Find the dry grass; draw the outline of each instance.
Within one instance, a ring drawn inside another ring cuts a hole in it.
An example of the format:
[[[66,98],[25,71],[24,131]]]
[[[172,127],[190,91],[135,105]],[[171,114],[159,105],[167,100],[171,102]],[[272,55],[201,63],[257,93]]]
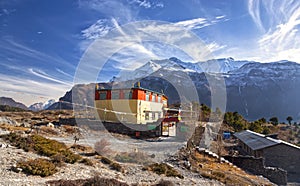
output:
[[[60,134],[59,133],[58,131],[51,127],[46,126],[42,126],[39,128],[39,132],[47,134],[56,135]]]
[[[77,133],[77,129],[76,128],[72,126],[64,125],[63,127],[66,133],[70,134],[74,134]]]
[[[25,127],[14,126],[7,124],[1,124],[0,127],[2,129],[10,131],[26,131],[30,129]]]
[[[219,160],[215,158],[209,157],[208,155],[204,155],[197,152],[193,152],[191,156],[190,161],[191,162],[193,171],[198,172],[204,177],[207,178],[217,180],[228,185],[271,185],[271,183],[264,180],[258,178],[257,176],[249,174],[242,170],[238,168],[232,166],[226,163],[219,163]]]
[[[149,156],[145,153],[139,151],[137,152],[132,151],[134,152],[122,152],[117,154],[114,158],[116,161],[124,163],[134,163],[141,164],[145,165],[151,163],[150,159],[149,161]]]
[[[114,178],[109,178],[101,177],[98,175],[95,176],[87,179],[68,180],[55,180],[47,181],[46,184],[52,186],[85,186],[89,185],[94,186],[102,185],[111,186],[129,186],[128,184],[120,181]]]

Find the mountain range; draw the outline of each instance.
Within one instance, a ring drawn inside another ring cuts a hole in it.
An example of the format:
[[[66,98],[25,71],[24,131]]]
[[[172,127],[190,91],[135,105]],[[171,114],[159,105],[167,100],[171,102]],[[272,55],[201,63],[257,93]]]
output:
[[[11,98],[7,97],[0,97],[0,105],[6,105],[12,107],[20,108],[26,110],[28,110],[28,107],[22,103],[18,102],[17,102]]]
[[[108,88],[112,86],[117,87],[130,87],[139,80],[142,87],[152,89],[160,92],[163,91],[169,98],[169,103],[176,103],[180,101],[178,89],[189,91],[191,87],[195,87],[200,101],[210,106],[211,104],[212,87],[208,80],[223,78],[225,85],[223,88],[226,93],[226,111],[236,111],[242,114],[247,120],[255,120],[262,117],[269,118],[275,116],[284,121],[286,117],[290,115],[296,120],[300,120],[300,64],[288,61],[280,61],[267,63],[263,63],[251,61],[237,61],[232,58],[225,58],[195,63],[189,62],[185,62],[173,57],[173,58],[161,60],[151,60],[140,67],[131,71],[124,71],[118,76],[108,83],[99,83],[100,87]],[[62,97],[60,98],[61,102],[57,102],[47,109],[72,109],[72,102],[77,104],[94,106],[94,91],[95,83],[82,85],[76,85]]]
[[[178,90],[185,90],[188,98],[191,87],[195,87],[200,103],[204,103],[211,107],[212,91],[214,86],[225,92],[226,106],[226,111],[236,111],[243,115],[247,120],[255,120],[264,117],[267,119],[276,115],[283,122],[287,116],[292,116],[296,122],[300,120],[300,64],[289,61],[280,61],[267,63],[263,63],[251,61],[239,61],[232,58],[224,58],[195,63],[189,62],[185,62],[173,57],[172,58],[160,60],[150,60],[142,66],[131,71],[124,71],[117,77],[106,83],[98,83],[99,87],[103,88],[120,87],[130,87],[139,80],[142,87],[165,93],[168,96],[170,104],[179,102],[183,100]],[[73,109],[72,103],[82,105],[83,109],[86,105],[94,107],[94,93],[95,83],[89,84],[79,84],[74,86],[61,97],[59,102],[54,103],[54,100],[50,100],[45,103],[35,103],[28,108],[35,111],[46,109]],[[0,105],[8,105],[24,109],[28,109],[25,105],[17,102],[10,98],[0,97]],[[220,78],[224,80],[224,85],[211,85],[209,84]]]
[[[38,111],[48,109],[51,105],[55,103],[55,100],[53,99],[51,99],[45,102],[43,102],[35,103],[29,106],[29,109],[33,111]]]

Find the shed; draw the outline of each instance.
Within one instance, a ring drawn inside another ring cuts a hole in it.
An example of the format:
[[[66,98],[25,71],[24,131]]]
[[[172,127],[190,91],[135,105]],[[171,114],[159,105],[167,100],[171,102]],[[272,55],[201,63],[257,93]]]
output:
[[[288,175],[288,182],[296,182],[300,183],[300,168],[299,170],[300,164],[300,147],[287,142],[269,137],[249,130],[244,131],[233,134],[239,140],[241,148],[249,155],[257,157],[263,157],[265,161],[265,166],[277,167],[281,168],[287,171]]]

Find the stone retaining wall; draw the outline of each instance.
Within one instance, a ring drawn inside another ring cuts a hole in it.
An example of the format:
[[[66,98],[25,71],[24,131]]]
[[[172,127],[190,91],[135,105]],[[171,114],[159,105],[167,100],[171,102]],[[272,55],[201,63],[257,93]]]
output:
[[[254,174],[258,175],[262,175],[270,180],[270,181],[279,185],[286,185],[287,183],[287,171],[284,170],[279,168],[269,167],[265,167],[263,158],[256,158],[249,156],[225,156],[224,158],[226,159],[235,165]]]

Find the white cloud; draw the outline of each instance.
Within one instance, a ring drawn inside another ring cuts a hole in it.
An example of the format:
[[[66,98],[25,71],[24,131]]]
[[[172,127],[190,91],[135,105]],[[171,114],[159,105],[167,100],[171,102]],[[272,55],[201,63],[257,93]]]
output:
[[[215,42],[210,42],[212,43],[207,44],[207,48],[213,53],[222,49],[226,48],[226,45],[221,45]]]
[[[223,16],[218,16],[211,20],[210,20],[206,18],[199,18],[191,19],[183,21],[176,22],[175,24],[176,26],[180,26],[186,29],[191,30],[200,29],[217,23],[221,21],[224,21],[225,15],[221,15]]]
[[[133,10],[126,2],[127,1],[111,0],[79,0],[79,7],[84,8],[92,9],[104,14],[104,15],[108,15],[111,17],[120,19],[122,23],[123,22],[134,21],[136,16],[137,16],[137,11]]]
[[[100,37],[104,36],[112,29],[111,22],[109,20],[105,19],[100,19],[95,23],[93,24],[87,28],[81,31],[83,37],[87,39],[96,39]]]
[[[261,29],[266,27],[266,30],[258,41],[256,49],[253,49],[257,55],[261,58],[261,61],[293,60],[292,61],[300,62],[299,54],[300,48],[300,35],[299,31],[300,25],[300,1],[277,1],[273,0],[267,1],[249,0],[249,13],[252,17],[254,21]],[[270,19],[265,21],[265,25],[263,25],[262,21],[262,7],[265,11],[264,14]]]
[[[66,82],[62,80],[60,80],[54,77],[52,77],[48,74],[41,70],[29,68],[28,71],[32,74],[39,77],[44,79],[47,80],[61,84],[62,84],[66,85],[71,86],[71,83],[70,82]]]
[[[18,56],[23,59],[27,58],[32,59],[37,63],[41,63],[45,62],[49,63],[50,62],[66,65],[64,66],[71,69],[73,68],[74,70],[74,66],[67,61],[63,59],[58,56],[53,56],[34,49],[12,39],[13,38],[7,37],[3,37],[1,41],[0,42],[0,49],[3,51],[14,54],[15,57]]]
[[[22,102],[28,106],[34,103],[51,99],[57,99],[65,94],[65,92],[71,88],[71,86],[69,85],[64,84],[60,84],[53,82],[40,82],[35,80],[25,79],[21,77],[5,75],[1,74],[0,77],[0,82],[1,86],[0,95],[10,97],[16,100],[17,101]]]
[[[151,8],[152,7],[150,2],[145,0],[133,0],[132,2],[137,4],[141,7],[143,7],[147,9],[147,8]]]
[[[161,2],[153,2],[146,0],[130,0],[129,3],[132,4],[136,4],[141,7],[148,9],[150,8],[154,8],[158,7],[159,8],[163,8],[164,6],[165,5]]]
[[[248,3],[248,9],[249,13],[253,20],[256,24],[258,28],[262,31],[265,31],[264,27],[261,20],[260,13],[260,0],[249,0]]]

